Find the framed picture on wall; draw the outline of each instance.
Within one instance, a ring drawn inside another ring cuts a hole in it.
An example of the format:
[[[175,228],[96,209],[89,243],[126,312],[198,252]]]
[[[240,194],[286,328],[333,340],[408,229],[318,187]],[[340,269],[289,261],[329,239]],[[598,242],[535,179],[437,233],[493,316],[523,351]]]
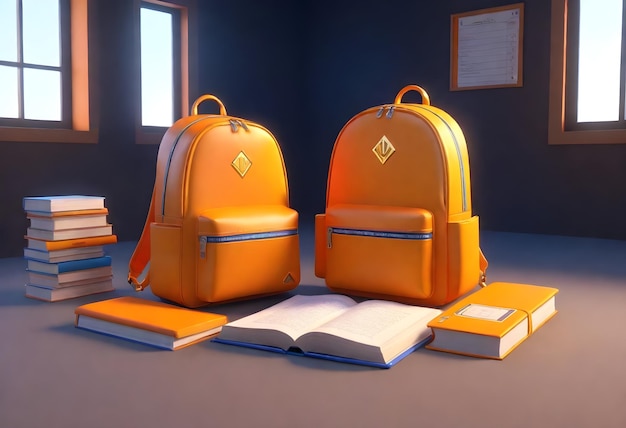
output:
[[[451,15],[451,70],[450,89],[454,91],[463,90],[508,87],[521,87],[523,83],[523,69],[522,59],[524,3],[518,3],[499,7],[478,10]]]

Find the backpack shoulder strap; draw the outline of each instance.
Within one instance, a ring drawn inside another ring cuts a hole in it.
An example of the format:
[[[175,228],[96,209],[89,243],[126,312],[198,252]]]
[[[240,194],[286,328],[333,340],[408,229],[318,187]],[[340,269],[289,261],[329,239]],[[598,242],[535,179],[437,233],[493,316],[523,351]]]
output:
[[[130,259],[129,264],[128,282],[134,287],[135,291],[143,291],[149,284],[149,270],[145,275],[142,280],[139,280],[140,275],[145,271],[150,259],[150,226],[155,220],[155,196],[154,191],[153,192],[147,217],[142,233],[134,251]]]
[[[488,262],[482,250],[482,249],[479,248],[479,262],[481,275],[480,280],[480,286],[484,288],[487,284],[486,283],[486,271],[488,267]]]

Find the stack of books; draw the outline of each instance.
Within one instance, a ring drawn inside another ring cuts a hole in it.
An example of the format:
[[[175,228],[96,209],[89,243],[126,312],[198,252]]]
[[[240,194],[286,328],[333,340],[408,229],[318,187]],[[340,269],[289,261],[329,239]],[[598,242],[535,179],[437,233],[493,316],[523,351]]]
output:
[[[104,197],[97,196],[70,195],[62,196],[24,197],[23,207],[30,224],[25,237],[28,243],[24,251],[24,256],[27,261],[28,282],[25,284],[27,297],[48,301],[58,301],[113,290],[111,257],[105,254],[104,246],[116,243],[117,239],[112,230],[112,225],[107,222],[108,209],[104,206]]]

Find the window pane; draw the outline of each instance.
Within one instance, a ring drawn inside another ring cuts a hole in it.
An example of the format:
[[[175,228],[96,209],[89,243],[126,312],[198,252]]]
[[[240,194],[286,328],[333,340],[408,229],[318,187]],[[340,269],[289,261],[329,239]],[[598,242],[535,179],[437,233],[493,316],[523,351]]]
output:
[[[18,86],[18,70],[14,67],[0,66],[0,95],[0,117],[7,118],[19,118]]]
[[[173,80],[173,26],[171,14],[150,9],[141,8],[141,84],[142,126],[163,126],[168,127],[172,125],[174,117],[173,99],[174,95]]]
[[[42,120],[61,121],[61,73],[56,71],[32,69],[24,69],[24,115],[26,119]]]
[[[55,66],[60,66],[60,34],[59,11],[59,0],[22,0],[23,16],[23,40],[24,62],[32,64]]]
[[[0,39],[3,43],[0,43],[0,60],[17,62],[17,10],[16,6],[17,2],[14,0],[0,0]]]
[[[579,80],[578,85],[578,99],[577,122],[606,121],[619,120],[620,79],[621,44],[622,22],[622,0],[580,0]]]

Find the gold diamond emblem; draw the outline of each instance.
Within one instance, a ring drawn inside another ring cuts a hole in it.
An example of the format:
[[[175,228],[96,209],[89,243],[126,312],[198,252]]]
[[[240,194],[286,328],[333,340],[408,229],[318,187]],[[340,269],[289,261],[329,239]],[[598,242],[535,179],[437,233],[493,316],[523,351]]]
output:
[[[384,134],[383,136],[377,143],[372,150],[380,162],[384,165],[386,162],[392,155],[396,150],[395,148],[387,138]]]
[[[242,150],[236,157],[231,164],[238,174],[243,178],[250,168],[252,163]]]

